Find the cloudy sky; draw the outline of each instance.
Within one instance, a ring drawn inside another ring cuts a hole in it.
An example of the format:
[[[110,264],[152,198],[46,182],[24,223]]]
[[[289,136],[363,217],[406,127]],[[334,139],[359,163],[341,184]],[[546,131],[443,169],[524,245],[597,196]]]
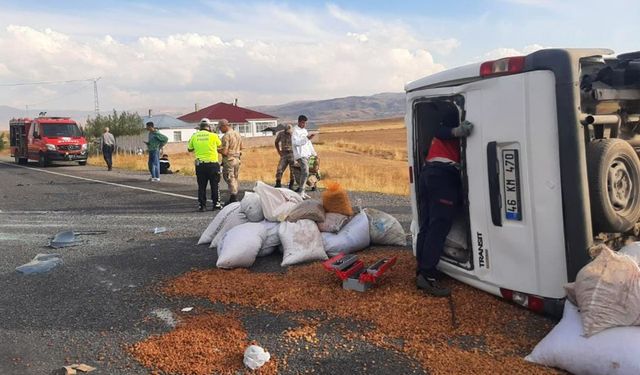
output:
[[[157,108],[162,109],[190,108],[197,102],[205,105],[238,97],[241,105],[279,104],[290,101],[401,91],[405,82],[448,68],[483,60],[529,52],[544,47],[608,47],[620,52],[638,50],[640,2],[636,0],[464,0],[452,2],[419,0],[317,1],[117,1],[71,1],[0,1],[0,105],[37,108],[93,110],[93,87],[90,79],[98,77],[101,109]],[[43,81],[75,81],[61,84],[15,85]]]

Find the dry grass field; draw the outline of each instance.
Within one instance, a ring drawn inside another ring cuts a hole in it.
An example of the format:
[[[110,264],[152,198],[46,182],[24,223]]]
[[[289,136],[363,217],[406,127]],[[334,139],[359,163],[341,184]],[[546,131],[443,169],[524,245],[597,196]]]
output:
[[[320,141],[315,146],[320,162],[320,169],[323,179],[320,183],[321,188],[326,181],[337,181],[349,190],[378,192],[390,194],[407,195],[409,190],[406,143],[406,134],[402,119],[386,120],[327,125],[320,128]],[[270,184],[275,182],[275,173],[278,157],[273,147],[261,147],[243,150],[240,180],[251,181],[261,180]],[[116,155],[114,159],[114,167],[135,170],[147,170],[147,156]],[[194,175],[193,156],[187,153],[169,155],[173,171],[180,170],[180,174]],[[89,160],[89,164],[104,165],[102,158],[93,156]],[[283,183],[288,183],[288,171],[283,178]]]

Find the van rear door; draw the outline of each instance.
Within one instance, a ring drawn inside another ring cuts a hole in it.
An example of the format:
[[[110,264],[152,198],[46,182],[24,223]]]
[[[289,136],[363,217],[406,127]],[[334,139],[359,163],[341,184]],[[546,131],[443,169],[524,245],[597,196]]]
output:
[[[466,168],[469,189],[468,197],[474,268],[465,273],[479,281],[501,288],[552,298],[564,298],[563,285],[567,280],[559,156],[558,132],[554,75],[548,71],[535,71],[525,73],[486,79],[467,85],[460,93],[465,96],[465,108],[468,120],[475,124],[474,132],[466,141]],[[446,264],[442,267],[451,269],[452,264]]]

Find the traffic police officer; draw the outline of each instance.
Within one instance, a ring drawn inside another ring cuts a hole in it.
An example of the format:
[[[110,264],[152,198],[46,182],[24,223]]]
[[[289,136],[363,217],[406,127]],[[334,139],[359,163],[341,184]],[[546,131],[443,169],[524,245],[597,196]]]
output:
[[[211,132],[211,124],[208,118],[203,118],[200,122],[199,127],[199,131],[193,134],[188,143],[188,151],[195,153],[195,168],[198,186],[198,191],[199,211],[203,212],[206,208],[206,191],[208,182],[211,186],[211,199],[213,203],[213,210],[222,208],[219,198],[220,164],[219,163],[218,148],[222,144],[217,134]]]

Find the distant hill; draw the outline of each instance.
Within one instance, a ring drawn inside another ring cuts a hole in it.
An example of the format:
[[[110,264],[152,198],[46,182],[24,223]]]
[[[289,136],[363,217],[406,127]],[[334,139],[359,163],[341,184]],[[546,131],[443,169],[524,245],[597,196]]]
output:
[[[280,105],[262,106],[255,106],[250,108],[255,110],[279,117],[279,121],[295,121],[300,114],[305,114],[311,122],[319,124],[389,118],[395,118],[404,116],[405,110],[405,93],[382,93],[369,96],[355,96],[315,101],[298,101]]]

